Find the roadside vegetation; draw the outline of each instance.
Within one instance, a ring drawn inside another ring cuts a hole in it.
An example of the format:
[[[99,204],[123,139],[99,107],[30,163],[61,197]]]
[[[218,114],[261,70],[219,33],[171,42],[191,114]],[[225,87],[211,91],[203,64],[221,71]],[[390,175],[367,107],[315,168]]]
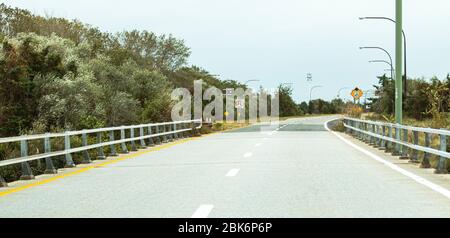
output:
[[[450,129],[450,74],[446,78],[442,79],[435,77],[427,80],[423,78],[417,79],[408,79],[406,96],[403,107],[404,119],[405,124],[410,125],[435,128],[439,129],[444,128]],[[368,117],[374,119],[386,121],[394,121],[394,104],[395,86],[393,81],[384,76],[379,77],[379,84],[374,86],[377,98],[371,99],[370,108]]]
[[[426,127],[438,129],[450,129],[450,74],[444,79],[439,79],[435,77],[427,80],[423,78],[417,79],[408,79],[406,98],[404,101],[403,110],[404,117],[402,124],[419,127]],[[378,78],[380,84],[374,85],[376,98],[371,98],[369,104],[360,106],[356,105],[349,106],[346,110],[346,114],[351,117],[386,122],[395,123],[394,109],[395,83],[384,75]],[[439,149],[440,143],[438,136],[432,136],[431,141],[431,147],[435,149]],[[425,133],[419,133],[419,145],[425,145]],[[439,158],[433,155],[430,159],[432,167],[436,167],[437,162]],[[408,136],[408,142],[413,142],[413,134],[409,131]],[[418,152],[418,156],[420,163],[423,158],[424,152]],[[447,151],[450,151],[450,143],[447,143]],[[408,154],[411,155],[413,151],[408,148]],[[446,165],[450,169],[450,162]],[[362,110],[365,106],[368,110]]]

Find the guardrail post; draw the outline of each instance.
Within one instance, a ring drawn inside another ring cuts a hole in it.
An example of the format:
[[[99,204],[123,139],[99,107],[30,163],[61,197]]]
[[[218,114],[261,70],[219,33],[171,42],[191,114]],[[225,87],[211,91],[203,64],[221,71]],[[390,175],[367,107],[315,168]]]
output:
[[[57,172],[56,168],[55,168],[51,157],[46,157],[45,160],[46,168],[44,172],[46,174],[56,174]],[[45,137],[44,140],[44,149],[45,153],[49,153],[51,152],[51,148],[50,139],[49,137]]]
[[[76,167],[76,166],[72,158],[72,155],[70,153],[66,152],[65,157],[65,168],[71,168]],[[71,149],[70,135],[69,135],[67,131],[65,134],[65,140],[64,138],[65,144],[65,150],[67,151]]]
[[[394,148],[392,154],[393,156],[397,156],[401,155],[400,152],[400,144],[396,143],[395,142]],[[396,141],[400,141],[400,129],[397,127],[395,127],[395,137]],[[398,124],[397,125],[398,127]]]
[[[98,151],[97,158],[98,160],[102,160],[106,159],[106,157],[104,153],[103,147],[101,146],[102,147],[98,147]],[[100,144],[102,143],[102,132],[98,132],[97,135],[97,143]]]
[[[361,138],[364,143],[367,143],[368,142],[368,138],[369,138],[367,134],[362,132],[362,134]],[[364,122],[362,122],[360,128],[362,131],[366,132],[367,130],[367,124]]]
[[[409,162],[412,163],[418,163],[418,151],[416,149],[412,149],[411,153],[411,157]],[[417,131],[412,131],[413,135],[413,143],[414,145],[418,145],[419,143],[419,132]]]
[[[400,159],[404,160],[409,159],[408,151],[407,147],[402,145],[401,148],[401,154]],[[408,143],[408,130],[406,129],[402,129],[403,133],[402,137],[403,141],[403,142]]]
[[[111,144],[110,147],[110,156],[117,156],[117,154],[115,144]],[[113,130],[111,130],[109,134],[110,142],[111,142],[115,141],[114,134],[115,131]]]
[[[137,151],[137,149],[136,145],[135,140],[132,140],[131,143],[131,151]],[[135,137],[135,128],[131,128],[130,131],[130,138],[134,139]]]
[[[162,135],[163,141],[161,142],[166,143],[168,142],[167,135],[165,134],[163,136]],[[162,133],[166,133],[167,132],[166,125],[162,125],[162,129],[163,127]]]
[[[178,132],[178,137],[179,139],[183,139],[184,138],[184,134],[182,130],[184,130],[184,125],[185,124],[181,123],[177,126],[177,130],[180,130],[179,134]]]
[[[430,154],[426,152],[424,152],[423,160],[422,161],[420,167],[423,168],[431,168],[430,160]],[[425,147],[431,147],[432,134],[425,132]]]
[[[195,122],[192,122],[191,125],[192,129],[191,133],[192,131],[192,136],[194,137],[198,137],[199,135],[197,129],[195,125]]]
[[[380,147],[381,142],[380,138],[376,137],[375,136],[374,146],[373,144],[374,148],[376,148]],[[379,135],[380,135],[380,129],[379,125],[374,124],[374,134]]]
[[[437,169],[435,171],[436,174],[447,174],[448,172],[446,165],[446,158],[442,156],[440,156],[438,163]],[[448,136],[440,134],[442,135],[439,135],[440,141],[440,150],[444,152],[448,151],[447,150],[447,137]]]
[[[169,136],[169,140],[170,142],[174,141],[174,135],[175,134],[171,133],[167,136]],[[170,124],[168,126],[167,124],[168,130],[169,132],[173,132],[173,126],[174,125]]]
[[[392,125],[389,124],[387,127],[388,131],[387,133],[387,137],[391,138],[392,140],[393,136]],[[386,144],[386,152],[391,152],[392,150],[392,145],[393,145],[391,141],[387,141]]]
[[[350,121],[346,119],[344,119],[344,122],[345,124],[350,126]],[[346,127],[346,133],[349,134],[350,134],[350,130],[351,132],[350,128]]]
[[[374,144],[375,146],[375,137],[371,135],[370,136],[370,140],[369,144],[373,146]],[[369,127],[370,128],[369,132],[374,133],[375,133],[375,126],[372,124],[370,124]]]
[[[178,132],[177,133],[177,128],[176,124],[173,124],[174,134],[174,138],[175,140],[179,139]]]
[[[128,154],[126,153],[129,153],[128,150],[127,146],[125,142],[123,142],[121,143],[122,153]],[[122,126],[120,133],[121,131],[121,140],[125,140],[126,139],[125,130]]]
[[[82,164],[87,164],[91,163],[91,161],[89,153],[87,149],[85,150],[83,150],[83,159]],[[82,134],[82,146],[84,147],[88,146],[87,135],[84,131]]]
[[[181,135],[184,140],[186,138],[189,137],[186,131],[184,131],[187,127],[186,128],[186,123],[183,123],[182,122],[181,127],[183,131],[182,133],[181,131]]]
[[[21,165],[22,174],[20,178],[20,180],[29,180],[34,179],[34,175],[33,174],[30,166],[28,162],[22,162]],[[28,155],[28,144],[26,140],[22,140],[20,141],[21,157],[27,157]]]
[[[145,142],[144,138],[141,137],[144,137],[144,127],[140,127],[139,129],[140,133],[140,138],[141,136],[140,143],[140,144],[142,148],[146,148],[147,146]]]
[[[149,137],[148,140],[148,146],[153,147],[154,145],[153,137]],[[148,126],[148,135],[151,136],[152,134],[152,126]]]
[[[158,144],[158,145],[162,143],[162,141],[160,137],[161,136],[156,136],[155,139],[156,144]],[[159,127],[157,124],[155,127],[155,135],[158,135],[160,132]]]
[[[186,132],[184,130],[186,129],[185,124],[186,123],[181,123],[180,126],[181,126],[181,130],[183,130],[180,134],[180,135],[182,139],[186,138]]]
[[[356,137],[357,139],[361,139],[362,137],[362,133],[360,131],[356,131]],[[361,128],[361,123],[360,122],[356,122],[356,127],[357,129],[361,129],[360,126]]]
[[[384,139],[380,139],[380,145],[379,149],[382,150],[386,150],[386,140]],[[381,136],[386,137],[386,127],[387,126],[383,125],[381,127]]]
[[[0,187],[8,187],[8,185],[4,178],[0,175]]]

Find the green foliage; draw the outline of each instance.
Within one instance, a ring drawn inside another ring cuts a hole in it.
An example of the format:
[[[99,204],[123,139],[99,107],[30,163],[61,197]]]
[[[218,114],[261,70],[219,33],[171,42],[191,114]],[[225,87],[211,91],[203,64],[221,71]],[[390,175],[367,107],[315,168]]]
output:
[[[280,85],[278,88],[279,98],[279,109],[280,115],[281,117],[298,116],[305,114],[295,102],[292,97],[292,87],[284,85]]]
[[[0,39],[2,43],[0,50],[0,136],[11,136],[30,131],[58,131],[72,129],[80,129],[168,120],[170,116],[171,101],[170,92],[176,86],[181,87],[203,77],[214,85],[221,85],[221,81],[209,75],[206,71],[196,67],[189,68],[185,67],[190,51],[183,41],[168,35],[158,35],[145,31],[125,31],[114,34],[101,32],[96,28],[77,21],[60,18],[36,16],[25,10],[10,8],[4,4],[0,4]]]
[[[436,78],[433,78],[430,85],[426,89],[428,97],[429,105],[427,109],[426,113],[432,116],[433,120],[432,127],[437,128],[446,128],[449,123],[448,110],[448,97],[450,89],[446,83],[440,81]]]
[[[429,80],[425,80],[424,78],[416,79],[408,79],[406,97],[404,101],[403,110],[405,119],[410,118],[420,121],[432,121],[425,126],[430,126],[436,128],[447,128],[450,123],[450,76],[447,76],[447,78],[443,80],[434,77]],[[381,115],[386,121],[394,121],[394,116],[395,86],[393,81],[383,76],[379,78],[379,85],[375,85],[377,98],[373,99],[372,110],[379,115]]]
[[[312,100],[309,104],[303,103],[302,102],[301,107],[305,107],[307,104],[307,111],[311,114],[334,114],[343,113],[345,110],[347,104],[343,101],[340,99],[334,99],[330,102],[320,99],[316,99],[318,100]]]

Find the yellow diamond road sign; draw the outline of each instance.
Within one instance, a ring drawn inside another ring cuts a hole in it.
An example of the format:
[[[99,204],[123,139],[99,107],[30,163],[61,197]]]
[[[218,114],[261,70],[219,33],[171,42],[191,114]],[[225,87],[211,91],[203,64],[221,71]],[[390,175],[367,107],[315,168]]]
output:
[[[354,88],[356,89],[352,90],[351,95],[355,100],[359,100],[364,94],[363,91],[358,88]]]

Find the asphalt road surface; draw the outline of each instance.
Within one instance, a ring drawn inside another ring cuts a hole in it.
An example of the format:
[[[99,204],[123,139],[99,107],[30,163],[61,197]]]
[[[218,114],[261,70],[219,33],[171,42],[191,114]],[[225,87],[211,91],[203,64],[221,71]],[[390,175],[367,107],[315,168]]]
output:
[[[137,154],[130,158],[96,168],[75,172],[83,167],[68,171],[69,175],[48,181],[53,176],[45,176],[33,182],[31,186],[24,188],[29,182],[14,183],[3,191],[20,188],[16,191],[0,197],[0,217],[168,217],[172,218],[207,217],[281,218],[288,217],[450,217],[450,198],[444,195],[449,186],[447,175],[441,176],[415,169],[410,165],[398,163],[400,167],[417,174],[423,179],[441,187],[441,192],[431,188],[372,158],[325,129],[324,123],[334,117],[318,117],[288,120],[272,127],[253,126],[239,130],[211,135],[166,146],[167,148]],[[341,133],[348,141],[395,164],[397,160]],[[35,183],[40,181],[47,181],[40,184]]]

